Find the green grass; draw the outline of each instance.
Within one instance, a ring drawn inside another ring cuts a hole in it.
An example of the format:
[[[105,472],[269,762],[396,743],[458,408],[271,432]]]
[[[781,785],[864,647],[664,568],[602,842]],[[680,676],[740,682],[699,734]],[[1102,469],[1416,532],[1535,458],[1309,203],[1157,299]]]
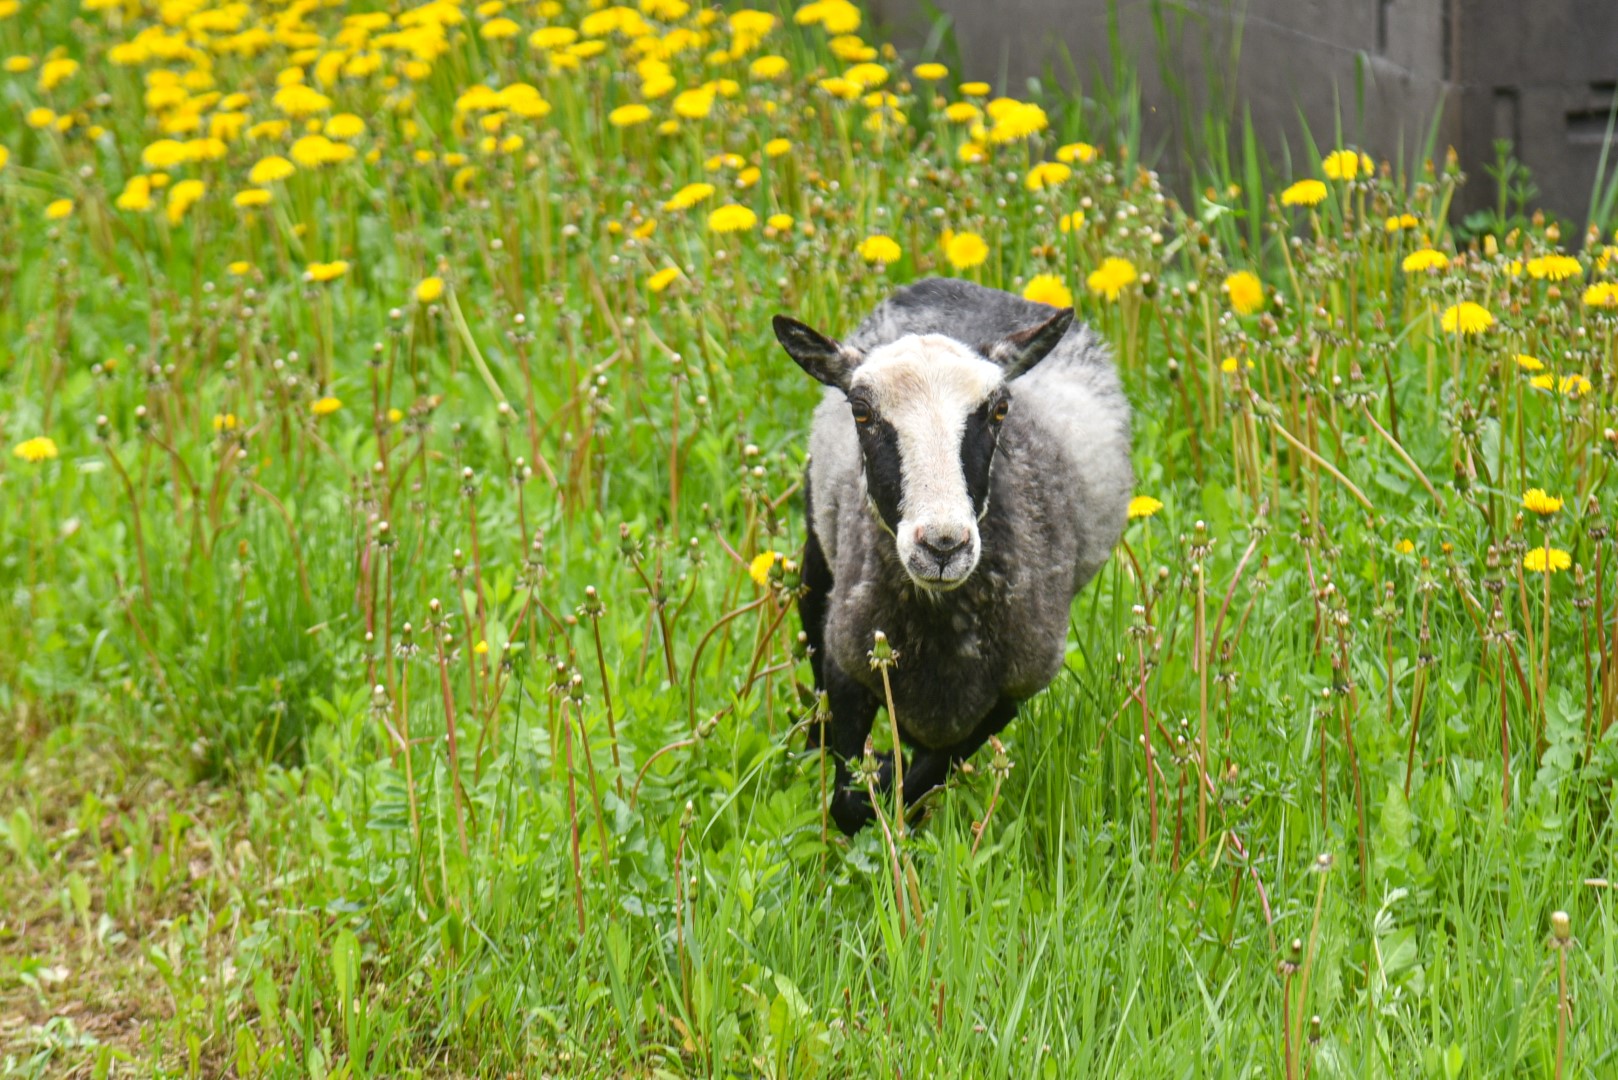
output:
[[[254,162],[290,149],[300,130],[225,138],[223,158],[174,165],[150,212],[115,205],[166,125],[186,139],[184,108],[151,105],[151,72],[194,70],[184,57],[117,64],[113,52],[155,17],[52,6],[0,22],[0,54],[43,58],[61,45],[83,66],[48,90],[35,69],[0,76],[14,105],[0,115],[0,445],[0,1075],[1469,1077],[1618,1075],[1613,813],[1618,766],[1610,488],[1618,317],[1599,302],[1618,265],[1604,243],[1585,244],[1565,281],[1534,274],[1571,239],[1540,223],[1458,249],[1447,224],[1451,170],[1332,181],[1318,208],[1282,208],[1252,146],[1206,165],[1220,185],[1182,206],[1114,145],[1038,193],[1021,178],[1060,145],[1049,130],[959,155],[973,130],[943,113],[967,97],[883,57],[895,101],[844,102],[814,82],[855,62],[827,27],[779,22],[758,45],[706,62],[725,34],[668,58],[679,89],[729,77],[739,93],[662,135],[674,95],[648,97],[653,122],[620,130],[604,118],[642,85],[625,35],[568,70],[525,42],[540,21],[582,27],[584,7],[466,11],[426,71],[406,49],[369,43],[382,67],[320,85],[367,126],[351,161],[298,168],[261,211],[231,205]],[[873,828],[848,841],[825,829],[821,762],[800,732],[814,709],[784,562],[756,585],[754,556],[801,548],[804,433],[818,392],[770,339],[777,310],[841,335],[897,283],[942,272],[1015,290],[1052,273],[1112,344],[1136,413],[1138,491],[1161,500],[1074,606],[1067,671],[943,793],[895,849]],[[193,28],[217,91],[248,95],[238,111],[187,90],[205,125],[222,109],[266,121],[298,37],[242,58]],[[502,150],[454,102],[475,82],[531,81],[552,108],[543,118],[505,110]],[[1127,258],[1142,276],[1110,301],[1085,283],[1105,257]],[[981,267],[949,267],[943,231],[979,233],[991,252]],[[1262,310],[1238,314],[1221,286],[1243,268],[1265,279]],[[1485,333],[1446,333],[1441,313],[1465,299],[1493,312]],[[734,200],[760,219],[736,235],[709,232],[707,212]],[[868,234],[893,236],[904,257],[883,269],[856,254]],[[1576,565],[1547,578],[1522,564],[1546,539]],[[170,223],[165,191],[200,178],[206,194]],[[1401,260],[1430,241],[1453,265],[1407,274]],[[336,8],[307,14],[326,51],[342,30]],[[662,205],[699,179],[719,189],[692,210]],[[1522,505],[1530,487],[1565,499],[1543,522]],[[37,463],[8,451],[39,435],[58,450]],[[27,121],[40,106],[75,121],[65,133]],[[765,52],[788,61],[779,79],[748,73]],[[1517,355],[1538,356],[1554,380],[1537,386]],[[346,274],[311,282],[309,265],[342,259]],[[1569,913],[1572,943],[1551,948],[1557,910]],[[519,22],[516,38],[480,36],[500,16]],[[694,11],[656,26],[703,30]]]

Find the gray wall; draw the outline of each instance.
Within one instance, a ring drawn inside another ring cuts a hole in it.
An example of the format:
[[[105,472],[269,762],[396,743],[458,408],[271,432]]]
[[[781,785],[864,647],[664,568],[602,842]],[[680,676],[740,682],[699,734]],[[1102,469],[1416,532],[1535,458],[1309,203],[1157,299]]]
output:
[[[1140,75],[1146,146],[1165,146],[1161,161],[1173,175],[1178,149],[1195,148],[1198,132],[1185,130],[1211,105],[1228,113],[1237,134],[1245,104],[1271,162],[1284,165],[1290,153],[1304,172],[1304,119],[1324,150],[1333,143],[1340,116],[1344,140],[1386,159],[1414,166],[1435,115],[1439,115],[1437,154],[1453,144],[1470,179],[1458,206],[1492,205],[1495,187],[1483,168],[1494,162],[1493,139],[1510,137],[1541,191],[1536,203],[1583,223],[1618,71],[1618,0],[989,0],[868,0],[874,16],[902,47],[919,48],[929,38],[928,6],[950,17],[963,66],[957,77],[986,79],[1007,93],[1025,93],[1026,79],[1050,74],[1069,88],[1091,93],[1100,82],[1111,86],[1109,21]]]

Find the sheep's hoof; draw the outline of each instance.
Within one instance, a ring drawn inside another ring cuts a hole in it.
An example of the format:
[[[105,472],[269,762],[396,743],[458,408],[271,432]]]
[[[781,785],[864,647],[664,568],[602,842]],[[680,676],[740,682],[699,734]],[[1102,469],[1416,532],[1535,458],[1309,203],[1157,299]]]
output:
[[[846,791],[838,793],[832,800],[830,810],[832,820],[845,835],[853,837],[876,818],[868,797],[862,792]]]

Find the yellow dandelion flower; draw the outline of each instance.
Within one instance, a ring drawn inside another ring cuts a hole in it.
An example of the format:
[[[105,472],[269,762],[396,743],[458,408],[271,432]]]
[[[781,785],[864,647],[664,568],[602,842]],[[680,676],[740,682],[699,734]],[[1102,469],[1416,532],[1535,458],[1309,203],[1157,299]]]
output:
[[[441,277],[434,275],[425,278],[417,284],[414,293],[416,300],[421,303],[431,303],[439,299],[444,292],[445,284]]]
[[[1386,218],[1384,224],[1385,231],[1391,233],[1418,227],[1420,223],[1418,218],[1412,214],[1407,213],[1398,215],[1393,215]]]
[[[313,282],[324,283],[335,280],[347,274],[351,265],[343,259],[330,262],[311,262],[306,269],[306,277]]]
[[[763,148],[764,155],[769,158],[778,158],[791,152],[792,144],[790,140],[777,137],[766,142]]]
[[[715,193],[714,185],[703,182],[689,183],[663,204],[663,210],[668,211],[678,211],[688,209],[709,198]]]
[[[886,83],[889,77],[889,73],[886,68],[879,64],[867,62],[855,65],[844,72],[844,79],[861,87],[862,91],[880,87]]]
[[[1563,377],[1558,384],[1558,388],[1561,393],[1570,397],[1581,397],[1589,393],[1593,387],[1591,381],[1581,374],[1575,373]]]
[[[1105,296],[1108,301],[1116,301],[1124,288],[1138,280],[1138,272],[1129,260],[1117,257],[1107,257],[1099,268],[1088,275],[1086,282],[1088,288],[1096,294]]]
[[[515,21],[507,17],[499,17],[489,21],[483,25],[479,32],[479,36],[485,40],[493,41],[508,39],[517,36],[521,28]]]
[[[237,430],[239,423],[238,418],[232,413],[223,413],[212,416],[212,428],[214,432],[220,433]]]
[[[947,120],[956,123],[968,123],[980,119],[983,114],[979,107],[969,102],[955,102],[945,108],[944,113]]]
[[[878,234],[866,237],[858,246],[858,253],[862,259],[868,263],[887,265],[898,262],[902,257],[902,250],[899,244],[888,236]]]
[[[647,280],[647,286],[654,293],[660,293],[667,289],[680,275],[680,270],[676,267],[670,266],[653,273]]]
[[[1328,155],[1322,162],[1322,168],[1327,178],[1335,180],[1352,180],[1362,174],[1369,177],[1374,170],[1374,164],[1369,155],[1349,149],[1339,149]]]
[[[1520,369],[1529,372],[1538,372],[1543,370],[1545,366],[1542,361],[1535,357],[1527,354],[1516,354],[1514,358],[1517,365]]]
[[[175,184],[169,191],[165,211],[169,226],[178,226],[192,205],[201,199],[206,190],[203,182],[195,179],[187,179]]]
[[[50,92],[77,73],[80,66],[78,61],[70,58],[48,59],[41,67],[37,85],[41,91]]]
[[[1033,166],[1026,175],[1024,182],[1026,189],[1030,191],[1039,191],[1052,187],[1065,181],[1071,177],[1073,171],[1069,165],[1058,162],[1042,162]]]
[[[334,396],[324,396],[310,403],[310,412],[317,417],[323,417],[328,416],[340,410],[343,406],[342,401]]]
[[[986,261],[989,254],[989,247],[980,235],[970,232],[951,235],[945,243],[945,255],[951,266],[958,270],[964,270],[979,266]]]
[[[529,37],[529,44],[536,49],[555,50],[564,48],[578,41],[579,33],[575,28],[563,26],[537,28]]]
[[[53,110],[43,107],[36,107],[28,111],[25,115],[25,121],[30,128],[41,129],[51,126],[56,122],[57,116]]]
[[[657,219],[653,218],[649,218],[632,230],[632,236],[638,240],[643,240],[648,238],[656,232],[658,225]]]
[[[1073,294],[1060,277],[1053,274],[1040,274],[1032,278],[1024,288],[1021,295],[1025,299],[1059,308],[1067,308],[1073,306]]]
[[[262,188],[249,188],[237,193],[233,198],[233,205],[240,209],[249,209],[261,207],[269,204],[273,199],[273,195],[270,190]]]
[[[1582,302],[1585,306],[1592,307],[1618,308],[1618,284],[1607,282],[1602,282],[1587,287],[1582,296]]]
[[[334,141],[321,134],[312,134],[301,137],[294,142],[288,152],[296,164],[307,169],[317,169],[325,165],[337,163],[352,159],[356,152],[352,146]]]
[[[13,74],[25,73],[33,68],[36,62],[32,56],[18,54],[7,57],[2,65],[5,72]]]
[[[1541,516],[1549,516],[1561,510],[1564,501],[1559,497],[1548,495],[1544,489],[1535,488],[1522,493],[1522,504],[1523,508]]]
[[[244,276],[251,272],[253,268],[250,262],[243,260],[234,261],[227,265],[227,272],[232,276]]]
[[[55,200],[48,204],[45,210],[45,215],[48,220],[57,221],[69,217],[74,211],[75,206],[73,200],[69,198]]]
[[[794,216],[783,213],[777,213],[769,216],[766,220],[766,226],[778,232],[783,232],[792,228],[795,222]]]
[[[647,105],[635,103],[623,105],[612,110],[608,115],[608,121],[613,127],[624,128],[643,123],[651,119],[652,111]]]
[[[58,458],[58,446],[49,436],[36,436],[20,443],[13,447],[13,456],[31,464],[35,464]]]
[[[981,164],[989,160],[986,148],[977,142],[970,141],[962,144],[957,151],[957,157],[964,164]]]
[[[755,59],[749,66],[749,73],[753,78],[761,80],[772,80],[787,72],[791,66],[785,57],[777,55],[765,55]]]
[[[296,167],[286,158],[276,155],[272,155],[262,159],[253,165],[249,172],[248,179],[251,184],[261,187],[288,178],[296,172]]]
[[[935,82],[945,78],[949,75],[948,68],[944,65],[933,61],[916,65],[912,71],[916,78],[929,82]]]
[[[675,113],[681,117],[694,120],[706,118],[712,110],[715,99],[715,90],[711,85],[683,91],[676,96],[672,106]]]
[[[1529,381],[1531,386],[1538,389],[1547,390],[1553,389],[1556,383],[1556,379],[1554,375],[1548,372],[1532,376]]]
[[[366,126],[362,118],[352,113],[341,113],[332,117],[324,126],[324,132],[329,138],[347,140],[356,138],[365,134]]]
[[[1288,187],[1282,192],[1281,199],[1283,205],[1313,207],[1324,201],[1328,194],[1326,186],[1322,181],[1314,179],[1305,179],[1296,182]]]
[[[1532,549],[1524,555],[1523,568],[1531,572],[1542,573],[1554,573],[1568,569],[1571,565],[1571,555],[1563,550],[1546,546]]]
[[[1394,544],[1394,551],[1399,554],[1406,555],[1413,553],[1415,549],[1414,543],[1407,538],[1402,538]]]
[[[851,34],[860,27],[862,17],[859,8],[847,0],[815,0],[797,9],[794,13],[794,21],[800,25],[821,25],[827,34],[840,35]]]
[[[152,185],[149,177],[138,174],[130,177],[121,193],[116,197],[115,204],[117,209],[129,212],[144,212],[150,210],[153,204],[151,196]]]
[[[859,83],[840,77],[834,76],[821,79],[816,84],[818,88],[835,98],[846,101],[852,101],[858,98],[863,91]]]
[[[988,132],[988,141],[997,145],[1001,145],[1026,139],[1048,127],[1049,121],[1043,109],[1035,104],[1018,102],[995,118]]]
[[[972,81],[960,84],[959,89],[960,93],[968,97],[985,97],[992,91],[989,83],[978,81]]]
[[[1083,211],[1074,211],[1062,216],[1059,220],[1059,230],[1063,233],[1069,233],[1079,230],[1085,223],[1085,215]]]
[[[1226,277],[1222,286],[1229,298],[1233,309],[1240,315],[1251,315],[1264,309],[1266,300],[1263,284],[1256,274],[1249,271],[1240,271]]]
[[[1485,308],[1473,302],[1467,301],[1448,307],[1443,313],[1441,319],[1441,326],[1444,332],[1453,334],[1474,335],[1483,332],[1495,323],[1493,315]]]
[[[1450,266],[1450,258],[1442,252],[1431,248],[1423,248],[1408,255],[1401,261],[1401,269],[1408,274],[1444,270]]]
[[[301,83],[290,83],[278,89],[270,102],[277,110],[290,116],[300,118],[327,111],[332,105],[332,99],[308,86]]]
[[[708,219],[708,227],[711,231],[721,234],[751,230],[758,222],[757,214],[750,208],[733,203],[718,208],[711,212]]]
[[[768,583],[770,571],[778,559],[782,558],[781,554],[771,551],[759,553],[749,564],[749,575],[758,587],[765,587]]]
[[[270,120],[251,125],[247,130],[248,141],[271,141],[280,139],[291,129],[288,122],[284,120]]]
[[[1530,276],[1536,279],[1542,279],[1559,282],[1582,274],[1582,266],[1576,258],[1560,254],[1552,254],[1528,260],[1525,267]]]
[[[1089,163],[1095,160],[1099,155],[1097,147],[1085,142],[1075,142],[1060,147],[1056,152],[1057,160],[1066,163]]]
[[[1132,498],[1128,504],[1127,515],[1130,520],[1150,518],[1163,509],[1164,503],[1150,496],[1140,495]]]

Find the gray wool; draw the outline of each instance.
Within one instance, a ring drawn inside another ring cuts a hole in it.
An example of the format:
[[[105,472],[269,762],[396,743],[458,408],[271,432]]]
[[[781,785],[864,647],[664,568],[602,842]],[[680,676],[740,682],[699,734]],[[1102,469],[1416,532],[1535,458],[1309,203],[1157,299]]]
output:
[[[883,685],[866,658],[876,630],[884,631],[900,656],[891,674],[899,723],[922,746],[946,747],[962,740],[999,699],[1025,700],[1049,684],[1063,667],[1072,597],[1100,570],[1123,531],[1133,482],[1130,454],[1130,409],[1107,351],[1090,329],[1075,322],[1048,356],[1011,384],[1012,403],[994,460],[989,501],[981,526],[982,561],[963,585],[949,592],[924,591],[913,583],[898,563],[893,540],[868,505],[858,436],[844,392],[829,388],[813,417],[809,474],[814,529],[834,577],[824,626],[826,657],[880,696]],[[902,288],[878,306],[843,343],[860,355],[909,335],[942,334],[977,349],[1050,318],[1056,309],[964,281],[933,278]]]

